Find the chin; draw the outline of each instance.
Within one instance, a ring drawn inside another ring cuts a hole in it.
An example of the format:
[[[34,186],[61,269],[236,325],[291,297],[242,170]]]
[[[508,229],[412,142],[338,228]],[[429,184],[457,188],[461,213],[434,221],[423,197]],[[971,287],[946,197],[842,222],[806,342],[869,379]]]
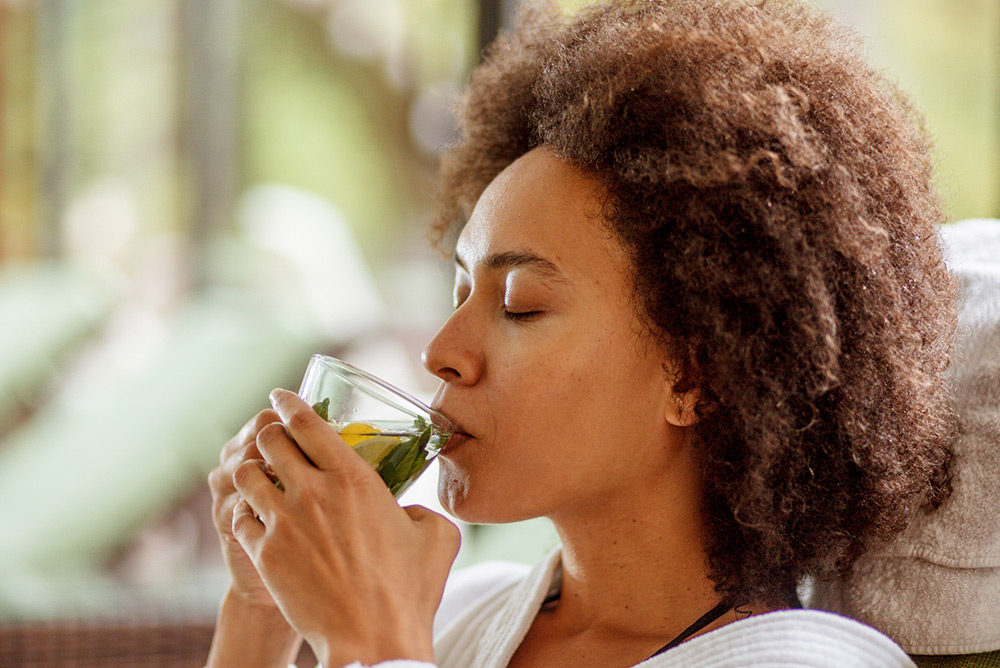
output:
[[[439,456],[438,498],[443,508],[452,516],[464,522],[472,524],[502,524],[532,519],[540,514],[528,512],[521,502],[527,497],[525,488],[498,490],[489,485],[474,485],[471,477],[452,463]]]

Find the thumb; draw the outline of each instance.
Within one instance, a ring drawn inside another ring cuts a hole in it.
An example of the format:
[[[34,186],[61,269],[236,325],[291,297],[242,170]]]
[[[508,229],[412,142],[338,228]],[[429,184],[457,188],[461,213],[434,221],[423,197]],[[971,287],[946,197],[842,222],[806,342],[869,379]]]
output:
[[[461,534],[459,528],[450,520],[441,514],[420,505],[411,505],[403,508],[418,530],[434,544],[440,546],[443,552],[451,552],[452,560],[457,553],[461,543]]]

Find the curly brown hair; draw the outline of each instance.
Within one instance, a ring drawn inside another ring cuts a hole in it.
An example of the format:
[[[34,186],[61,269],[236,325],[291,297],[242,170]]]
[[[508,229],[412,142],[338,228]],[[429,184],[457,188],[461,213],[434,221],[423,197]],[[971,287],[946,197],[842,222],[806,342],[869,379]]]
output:
[[[783,606],[802,576],[832,577],[846,573],[856,558],[902,531],[919,504],[939,502],[948,492],[947,466],[953,424],[944,382],[955,324],[955,286],[943,263],[935,226],[945,221],[932,174],[929,142],[918,115],[897,89],[866,64],[854,36],[833,18],[802,3],[740,0],[648,0],[596,6],[566,18],[551,6],[522,11],[515,30],[498,38],[472,76],[460,110],[462,138],[443,158],[440,210],[433,227],[438,245],[448,252],[483,189],[507,165],[534,147],[545,145],[566,161],[599,177],[608,194],[603,217],[633,258],[637,307],[652,334],[687,365],[677,383],[702,390],[695,446],[703,478],[708,567],[720,595]]]

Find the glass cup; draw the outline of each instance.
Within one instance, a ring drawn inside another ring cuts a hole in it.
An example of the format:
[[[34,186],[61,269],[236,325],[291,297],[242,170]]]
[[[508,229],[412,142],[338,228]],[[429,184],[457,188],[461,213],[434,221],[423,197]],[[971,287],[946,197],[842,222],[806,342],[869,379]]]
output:
[[[307,367],[299,392],[300,397],[331,425],[345,441],[376,470],[396,498],[402,495],[423,472],[444,446],[454,430],[454,425],[444,416],[412,396],[375,376],[333,357],[314,354]]]

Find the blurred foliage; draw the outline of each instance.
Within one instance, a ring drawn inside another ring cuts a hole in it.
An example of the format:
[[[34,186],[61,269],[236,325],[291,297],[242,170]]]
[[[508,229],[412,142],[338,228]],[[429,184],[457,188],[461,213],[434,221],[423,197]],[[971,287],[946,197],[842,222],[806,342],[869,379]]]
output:
[[[900,81],[926,115],[928,126],[937,143],[941,186],[953,220],[975,217],[1000,217],[1000,3],[995,0],[896,0],[875,5],[883,9],[878,21],[892,37],[876,42],[874,57],[891,71],[897,73]]]
[[[239,88],[234,110],[240,149],[235,157],[239,192],[259,182],[281,182],[324,196],[344,212],[368,255],[380,255],[399,233],[409,234],[427,206],[435,156],[420,148],[411,136],[411,111],[423,91],[438,84],[458,86],[475,60],[477,3],[466,0],[313,0],[309,1],[245,0],[239,3]],[[126,180],[144,232],[175,230],[185,234],[200,224],[189,211],[191,169],[182,150],[185,51],[179,16],[188,0],[87,0],[58,3],[0,2],[2,81],[0,88],[0,257],[28,257],[58,249],[62,223],[76,193],[107,177]],[[952,218],[998,215],[1000,208],[1000,4],[994,0],[815,0],[867,35],[872,61],[898,79],[924,112],[939,149],[941,184]],[[337,47],[335,25],[338,15],[362,7],[386,30],[389,54],[351,54]],[[41,7],[61,6],[55,36],[43,19]],[[55,197],[51,191],[53,173],[62,175],[69,191]],[[56,146],[50,144],[56,117],[62,125]],[[586,0],[559,0],[568,9],[580,7]]]
[[[459,81],[471,63],[473,13],[468,3],[424,0],[404,4],[409,31],[404,40],[417,56],[406,62],[405,82],[389,81],[380,62],[358,62],[331,49],[327,26],[307,14],[292,12],[271,0],[249,0],[243,7],[242,139],[244,184],[278,181],[323,195],[342,210],[358,234],[361,244],[371,255],[413,221],[413,211],[427,205],[427,185],[434,168],[434,157],[422,154],[409,135],[408,120],[409,106],[420,87],[443,81]]]
[[[7,9],[0,3],[0,103],[0,260],[6,256],[29,257],[34,251],[34,227],[31,223],[35,215],[37,190],[33,172],[34,158],[34,138],[38,129],[32,107],[27,101],[34,99],[35,89],[31,66],[36,45],[31,12]]]
[[[243,167],[242,180],[247,184],[263,182],[283,182],[324,196],[338,205],[368,241],[413,202],[412,187],[405,172],[394,169],[394,146],[405,127],[399,119],[405,112],[404,99],[370,71],[354,72],[331,54],[322,26],[267,0],[249,0],[243,10],[244,42],[243,46],[244,70],[241,78]]]
[[[2,154],[0,171],[0,259],[61,252],[63,221],[77,194],[106,178],[126,181],[144,235],[169,230],[186,234],[206,221],[191,218],[190,201],[199,185],[183,143],[192,123],[212,123],[212,119],[185,117],[185,105],[190,103],[188,48],[181,18],[195,0],[89,0],[77,3],[0,3]],[[239,152],[219,158],[236,161],[239,192],[262,182],[284,183],[324,196],[340,209],[355,230],[366,252],[377,255],[384,244],[425,211],[436,158],[411,137],[413,105],[433,86],[457,87],[475,59],[475,5],[465,0],[382,0],[374,18],[401,25],[387,53],[351,54],[337,48],[333,33],[334,16],[342,5],[357,14],[366,3],[339,1],[300,3],[275,0],[245,0],[238,3],[238,91],[230,111],[238,131]],[[53,175],[64,180],[70,192],[64,202],[52,196]]]
[[[936,144],[939,184],[952,220],[1000,216],[1000,3],[995,0],[881,0],[865,3],[828,0],[823,2],[865,35],[871,61],[900,85],[924,115],[930,133]]]

